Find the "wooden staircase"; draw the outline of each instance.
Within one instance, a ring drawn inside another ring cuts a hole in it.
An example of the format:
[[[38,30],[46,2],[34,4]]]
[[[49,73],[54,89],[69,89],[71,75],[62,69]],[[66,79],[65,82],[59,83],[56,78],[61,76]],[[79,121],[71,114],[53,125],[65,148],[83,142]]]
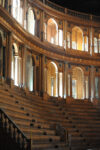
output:
[[[41,100],[42,99],[31,94],[26,95],[24,92],[19,92],[10,88],[6,86],[0,85],[0,109],[1,107],[4,111],[10,118],[15,123],[28,139],[31,139],[31,149],[34,150],[64,150],[69,149],[68,144],[68,143],[63,140],[62,139],[58,132],[57,134],[56,125],[57,123],[61,122],[59,110],[58,113],[59,114],[54,113],[56,108],[58,111],[58,109],[49,102],[45,102]],[[58,118],[56,121],[55,118]]]
[[[8,87],[10,86],[4,85],[0,85],[0,106],[4,111],[10,118],[19,128],[24,134],[28,139],[31,139],[31,150],[88,150],[90,149],[95,150],[99,150],[100,146],[99,142],[100,140],[100,121],[99,110],[93,106],[91,102],[79,100],[75,100],[70,103],[71,104],[66,104],[64,100],[60,101],[57,100],[59,99],[50,98],[49,101],[43,101],[41,97],[33,95],[32,93],[27,93],[19,88],[12,89]]]

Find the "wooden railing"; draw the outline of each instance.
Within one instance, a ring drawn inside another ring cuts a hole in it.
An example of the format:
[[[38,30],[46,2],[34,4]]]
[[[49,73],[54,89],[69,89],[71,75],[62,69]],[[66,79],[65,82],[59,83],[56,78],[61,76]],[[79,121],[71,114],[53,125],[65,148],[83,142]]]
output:
[[[62,7],[47,0],[45,0],[45,4],[52,8],[57,10],[58,11],[65,13],[65,11],[64,7]]]
[[[83,13],[76,11],[68,9],[67,10],[67,14],[72,16],[76,17],[87,20],[90,20],[91,17],[89,17],[91,16],[85,13]]]
[[[14,140],[15,143],[19,146],[21,150],[31,150],[31,140],[27,139],[25,135],[24,136],[23,132],[21,132],[19,128],[18,128],[14,122],[12,122],[12,121],[6,113],[1,109],[0,110],[0,128],[2,129],[3,128],[6,132],[6,133],[10,135],[11,139]]]
[[[54,3],[49,1],[50,0],[39,0],[39,1],[52,8],[63,13],[67,14],[71,16],[76,17],[87,20],[91,20],[91,16],[92,16],[92,20],[98,22],[100,22],[100,16],[91,15],[90,13],[90,15],[86,13],[76,11],[65,8]]]

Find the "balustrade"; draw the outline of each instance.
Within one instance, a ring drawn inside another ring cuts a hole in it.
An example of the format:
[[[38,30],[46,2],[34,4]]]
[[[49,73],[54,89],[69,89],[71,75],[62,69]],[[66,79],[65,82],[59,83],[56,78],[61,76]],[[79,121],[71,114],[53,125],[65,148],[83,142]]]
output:
[[[12,139],[12,141],[13,139],[15,143],[19,146],[21,146],[19,147],[23,150],[31,150],[31,144],[29,143],[31,143],[29,139],[26,138],[26,137],[20,130],[11,120],[7,115],[1,108],[0,110],[0,127],[5,129],[6,133],[9,134]]]

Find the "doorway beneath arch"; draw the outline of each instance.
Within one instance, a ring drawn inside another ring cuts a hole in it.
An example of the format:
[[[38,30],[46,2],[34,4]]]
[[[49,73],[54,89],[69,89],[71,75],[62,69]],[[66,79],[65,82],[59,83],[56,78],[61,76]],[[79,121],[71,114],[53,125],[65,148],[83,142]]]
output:
[[[82,69],[78,67],[75,67],[72,72],[72,95],[74,99],[83,99],[84,97],[84,74]]]
[[[58,70],[57,66],[54,62],[50,62],[48,65],[47,78],[47,91],[50,96],[52,96],[57,97],[58,95],[58,89],[57,91],[58,87]]]
[[[21,64],[21,57],[19,55],[18,45],[15,43],[13,43],[12,50],[12,57],[11,70],[11,77],[14,81],[14,85],[19,86],[21,85],[21,75],[22,71]]]
[[[33,91],[34,87],[33,85],[34,79],[34,73],[33,75],[35,63],[33,57],[30,55],[27,56],[26,67],[26,87],[30,90],[28,91]]]

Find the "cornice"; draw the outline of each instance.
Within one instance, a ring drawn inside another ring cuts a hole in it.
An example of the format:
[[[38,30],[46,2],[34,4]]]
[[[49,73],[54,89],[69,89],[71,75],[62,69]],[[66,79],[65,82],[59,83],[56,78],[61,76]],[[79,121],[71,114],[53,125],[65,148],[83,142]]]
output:
[[[61,61],[65,62],[63,61],[70,62],[76,64],[80,64],[89,65],[100,66],[100,61],[99,57],[94,57],[88,56],[84,57],[80,55],[81,56],[75,56],[74,54],[74,56],[70,54],[67,54],[65,50],[64,52],[64,49],[60,48],[57,47],[52,45],[51,47],[51,44],[46,42],[42,42],[37,38],[34,36],[33,36],[30,34],[24,29],[21,26],[13,17],[8,14],[8,12],[1,7],[0,8],[0,26],[4,27],[5,28],[7,32],[11,32],[20,39],[21,42],[22,40],[22,43],[28,46],[33,51],[34,51],[39,54],[43,54],[48,57],[54,59]]]

